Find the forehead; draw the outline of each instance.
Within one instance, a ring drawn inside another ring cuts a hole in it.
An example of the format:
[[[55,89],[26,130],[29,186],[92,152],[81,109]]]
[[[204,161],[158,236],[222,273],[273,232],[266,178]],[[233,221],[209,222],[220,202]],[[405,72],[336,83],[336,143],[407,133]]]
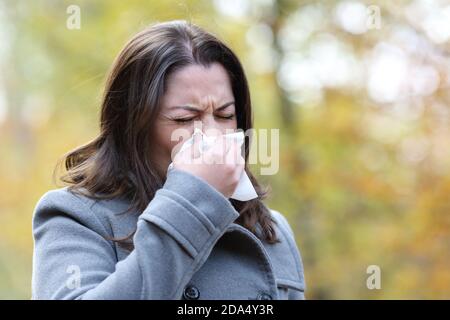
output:
[[[232,98],[232,91],[230,81],[227,73],[224,67],[218,63],[214,63],[206,67],[201,65],[189,65],[177,70],[170,75],[167,80],[167,89],[164,97],[166,101],[174,103],[180,103],[191,102],[200,103],[207,98],[212,98],[219,101],[223,99]]]

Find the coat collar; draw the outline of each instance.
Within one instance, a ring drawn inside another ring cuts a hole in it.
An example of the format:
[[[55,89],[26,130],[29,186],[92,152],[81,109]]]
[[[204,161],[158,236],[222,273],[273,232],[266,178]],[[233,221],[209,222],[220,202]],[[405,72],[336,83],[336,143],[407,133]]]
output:
[[[260,239],[254,234],[242,226],[236,223],[232,223],[227,229],[226,232],[237,232],[244,236],[253,243],[255,247],[259,252],[259,256],[271,271],[274,280],[277,285],[292,287],[300,290],[304,290],[304,281],[300,274],[299,265],[293,250],[297,250],[293,246],[292,239],[289,239],[289,234],[281,227],[279,223],[275,226],[278,238],[279,238],[280,242],[273,244],[267,242]]]

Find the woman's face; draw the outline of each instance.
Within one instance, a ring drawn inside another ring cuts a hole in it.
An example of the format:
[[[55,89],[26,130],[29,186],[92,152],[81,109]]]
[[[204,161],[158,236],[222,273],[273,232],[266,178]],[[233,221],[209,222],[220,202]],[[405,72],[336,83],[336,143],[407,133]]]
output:
[[[200,65],[189,65],[178,70],[169,75],[165,94],[162,99],[160,112],[155,123],[154,145],[152,157],[160,173],[164,175],[171,160],[172,149],[179,144],[179,140],[173,140],[175,130],[183,129],[187,134],[183,136],[182,141],[191,136],[196,126],[207,134],[224,134],[237,129],[236,113],[233,93],[228,75],[224,67],[218,63],[214,63],[207,67]]]

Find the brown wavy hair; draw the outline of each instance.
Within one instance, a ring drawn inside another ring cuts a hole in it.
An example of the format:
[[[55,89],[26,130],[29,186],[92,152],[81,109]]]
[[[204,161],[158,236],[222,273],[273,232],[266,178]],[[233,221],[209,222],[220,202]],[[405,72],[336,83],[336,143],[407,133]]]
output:
[[[207,66],[215,62],[219,63],[225,68],[230,79],[235,100],[237,123],[237,127],[245,132],[253,126],[250,94],[247,80],[242,66],[239,60],[229,47],[212,34],[193,24],[185,21],[170,21],[149,26],[134,36],[125,46],[115,60],[107,79],[101,107],[100,132],[95,139],[69,152],[62,157],[54,171],[64,164],[67,171],[59,178],[71,191],[95,199],[110,199],[118,197],[130,201],[129,210],[137,210],[141,213],[153,198],[157,190],[163,186],[166,177],[159,174],[148,155],[152,152],[152,124],[159,112],[161,99],[165,91],[166,81],[170,73],[187,65],[196,64]],[[273,220],[269,210],[262,201],[267,195],[268,189],[263,189],[246,165],[245,169],[257,192],[258,198],[243,202],[230,199],[231,203],[241,215],[236,221],[260,238],[270,243],[278,242]],[[132,235],[119,239],[111,239],[132,249]],[[245,150],[245,159],[248,160],[249,150],[249,137],[246,137]]]

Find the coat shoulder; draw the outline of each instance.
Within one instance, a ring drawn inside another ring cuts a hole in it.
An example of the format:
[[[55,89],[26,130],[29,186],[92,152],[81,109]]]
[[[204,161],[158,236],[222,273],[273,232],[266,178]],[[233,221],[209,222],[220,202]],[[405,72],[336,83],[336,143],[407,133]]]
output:
[[[33,230],[35,230],[40,226],[50,221],[54,221],[52,225],[59,226],[75,223],[87,227],[92,230],[103,234],[108,233],[105,229],[104,219],[95,213],[94,207],[96,203],[93,199],[71,191],[66,187],[62,188],[49,190],[38,200],[33,213],[32,224]]]
[[[279,230],[284,234],[288,234],[290,238],[291,237],[294,238],[295,236],[293,231],[289,223],[284,215],[278,211],[273,209],[270,209],[271,214],[273,218],[277,224]]]
[[[85,211],[87,210],[82,210],[89,207],[89,202],[87,198],[69,191],[68,187],[63,188],[50,190],[43,194],[36,204],[33,215],[34,220],[41,218],[41,216],[51,213],[57,214],[59,212],[67,215],[71,215]]]
[[[294,232],[285,216],[278,211],[271,209],[270,210],[272,217],[275,222],[275,228],[279,242],[274,244],[266,244],[265,246],[271,258],[278,284],[290,286],[302,291],[305,291],[305,285],[303,263],[300,251],[296,243]]]

